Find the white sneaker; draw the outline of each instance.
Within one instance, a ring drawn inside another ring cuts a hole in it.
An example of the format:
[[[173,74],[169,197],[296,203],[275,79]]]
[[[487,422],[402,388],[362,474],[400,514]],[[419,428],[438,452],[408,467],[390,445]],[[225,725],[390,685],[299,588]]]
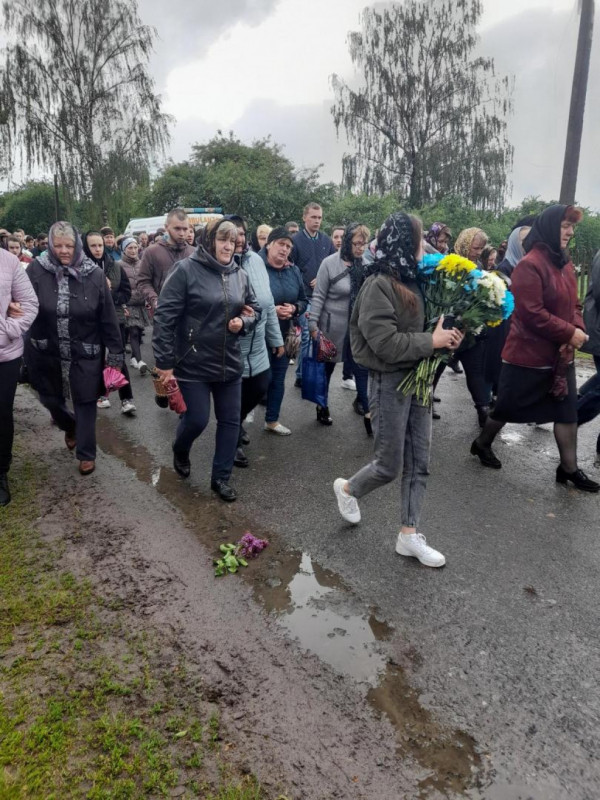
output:
[[[295,365],[296,362],[294,358],[290,358],[289,363],[290,366]]]
[[[97,407],[100,408],[110,408],[111,406],[110,400],[105,396],[101,396],[97,401]]]
[[[264,430],[282,436],[286,436],[291,435],[291,430],[278,422],[274,427],[269,424],[265,422]]]
[[[423,564],[430,567],[440,567],[446,564],[445,557],[439,552],[427,545],[426,540],[424,535],[419,533],[409,534],[405,534],[399,533],[396,547],[396,553],[405,556],[415,557]]]
[[[137,367],[139,370],[141,375],[145,375],[149,371],[147,366],[145,362],[141,361],[137,362]]]
[[[136,407],[134,403],[130,400],[122,400],[121,411],[122,413],[128,415],[133,415],[136,411]]]
[[[353,378],[350,378],[346,379],[342,379],[341,384],[342,388],[353,391],[357,391],[355,380]]]
[[[334,481],[333,487],[337,500],[340,513],[344,519],[352,524],[356,524],[360,522],[361,518],[360,510],[356,498],[348,494],[343,488],[347,480],[343,478],[339,478]]]
[[[130,366],[135,369],[139,369],[139,362],[133,356],[130,360]]]

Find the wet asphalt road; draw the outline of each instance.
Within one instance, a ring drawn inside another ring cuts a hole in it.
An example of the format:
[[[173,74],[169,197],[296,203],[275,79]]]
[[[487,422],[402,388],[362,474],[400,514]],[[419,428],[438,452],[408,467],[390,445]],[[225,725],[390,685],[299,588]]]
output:
[[[318,564],[338,573],[367,606],[376,606],[394,630],[398,656],[410,654],[412,683],[421,693],[421,702],[445,724],[469,732],[495,769],[494,785],[485,794],[486,800],[529,798],[591,800],[600,797],[597,746],[600,732],[599,651],[600,496],[580,493],[555,484],[556,453],[552,433],[544,428],[508,425],[495,449],[505,466],[499,471],[484,469],[468,450],[477,429],[475,416],[463,377],[445,373],[439,387],[441,421],[435,422],[430,481],[421,528],[430,543],[444,552],[448,565],[442,570],[429,569],[393,553],[399,518],[399,485],[392,484],[361,500],[362,523],[350,528],[340,519],[331,485],[336,476],[348,477],[370,458],[372,445],[351,405],[355,394],[340,388],[340,365],[333,375],[329,406],[335,423],[328,429],[316,424],[314,407],[301,399],[290,367],[281,419],[294,433],[280,438],[262,431],[262,407],[257,408],[254,424],[249,424],[251,468],[234,472],[239,498],[234,509],[262,528],[276,532],[293,548],[310,554]],[[170,465],[175,415],[155,407],[151,378],[133,374],[133,385],[138,414],[134,420],[121,417],[116,406],[101,413],[131,440],[146,447],[157,464]],[[192,484],[208,496],[214,425],[213,420],[192,451]],[[580,430],[580,467],[600,480],[592,462],[600,420]]]

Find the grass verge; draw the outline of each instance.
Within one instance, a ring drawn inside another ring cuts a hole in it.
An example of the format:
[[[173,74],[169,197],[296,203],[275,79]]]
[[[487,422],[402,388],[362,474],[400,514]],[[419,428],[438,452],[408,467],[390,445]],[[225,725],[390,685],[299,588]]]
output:
[[[38,495],[45,477],[18,456],[10,475],[15,497],[9,506],[0,510],[0,800],[35,798],[114,800],[164,796],[210,800],[265,800],[266,795],[252,775],[242,775],[228,757],[229,747],[222,737],[218,705],[203,698],[201,682],[189,675],[182,657],[158,632],[138,626],[132,613],[109,604],[87,583],[60,569],[60,544],[48,544],[35,530],[40,511]]]

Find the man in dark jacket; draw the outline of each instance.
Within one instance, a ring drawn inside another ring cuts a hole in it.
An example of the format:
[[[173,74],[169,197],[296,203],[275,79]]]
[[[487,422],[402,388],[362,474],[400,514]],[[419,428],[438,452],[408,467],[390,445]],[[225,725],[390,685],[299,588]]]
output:
[[[320,231],[323,215],[321,206],[314,201],[305,206],[303,214],[304,227],[293,237],[293,248],[290,260],[299,268],[304,280],[305,290],[309,303],[306,314],[310,312],[310,301],[316,281],[316,275],[323,259],[337,251],[329,236]],[[302,333],[302,345],[297,361],[295,386],[301,387],[302,374],[302,357],[309,347],[309,336],[306,315],[302,314],[299,320]]]
[[[167,276],[175,263],[189,257],[195,252],[194,248],[186,242],[189,224],[186,212],[180,208],[175,208],[167,214],[166,231],[164,236],[156,238],[155,243],[145,249],[141,260],[138,279],[138,287],[144,297],[150,304],[152,308],[156,308],[158,297]]]

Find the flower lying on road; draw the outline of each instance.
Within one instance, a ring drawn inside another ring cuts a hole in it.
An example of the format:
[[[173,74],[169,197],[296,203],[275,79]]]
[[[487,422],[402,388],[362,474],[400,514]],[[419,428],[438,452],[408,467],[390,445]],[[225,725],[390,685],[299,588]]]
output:
[[[222,557],[213,561],[215,568],[215,576],[219,577],[229,573],[236,573],[240,567],[247,567],[248,565],[246,558],[254,558],[269,544],[267,540],[263,540],[253,536],[250,532],[246,532],[237,544],[221,544],[219,548],[222,554]]]

